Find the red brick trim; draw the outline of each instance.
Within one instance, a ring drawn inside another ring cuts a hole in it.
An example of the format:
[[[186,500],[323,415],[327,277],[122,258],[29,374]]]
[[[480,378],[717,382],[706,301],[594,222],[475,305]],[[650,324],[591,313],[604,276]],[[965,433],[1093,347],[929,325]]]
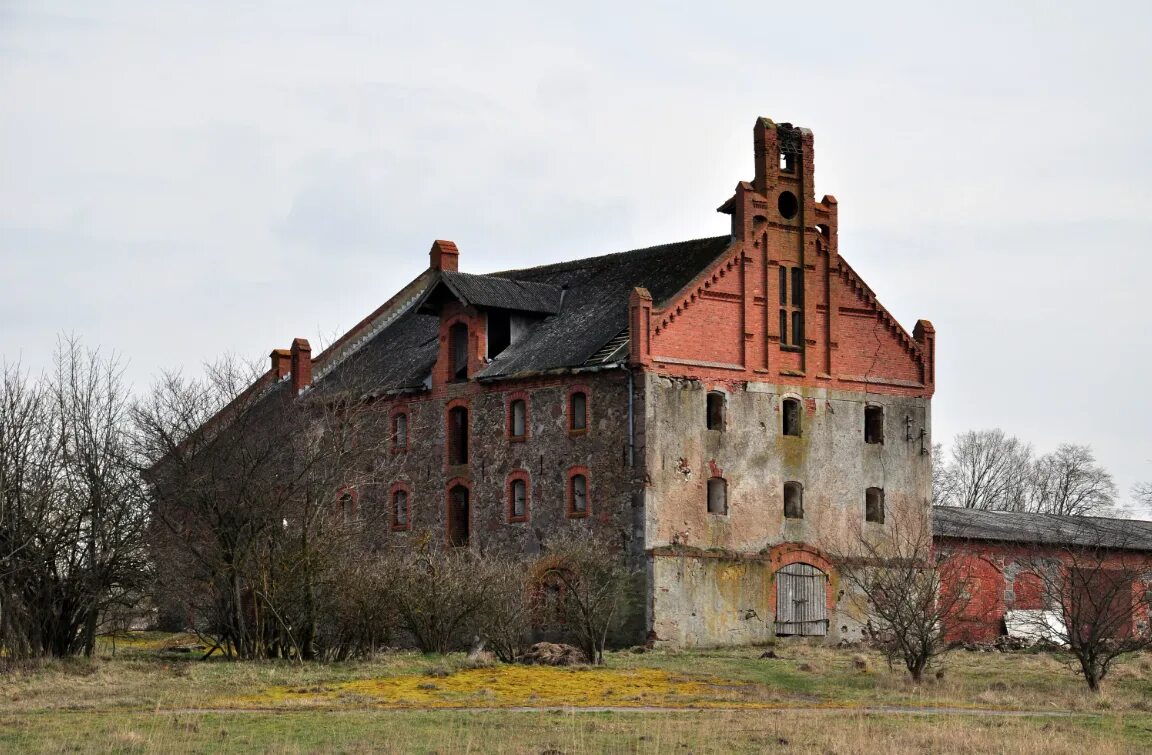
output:
[[[804,543],[791,542],[774,546],[769,553],[769,561],[773,575],[773,586],[769,595],[769,609],[775,616],[777,593],[775,586],[775,574],[783,567],[796,563],[804,563],[818,568],[827,575],[826,592],[826,607],[830,618],[834,615],[840,580],[839,573],[830,557],[818,548]]]
[[[451,454],[452,448],[451,438],[452,432],[451,414],[453,409],[462,408],[467,411],[467,434],[465,439],[468,447],[467,462],[471,461],[473,449],[471,438],[473,426],[473,418],[468,398],[458,398],[450,401],[444,406],[444,461],[446,469],[463,467],[467,464],[457,464],[453,463]]]
[[[410,446],[411,416],[407,404],[402,404],[392,408],[389,413],[389,422],[390,446],[391,451],[395,453],[406,452]],[[405,417],[405,424],[404,443],[400,445],[397,441],[396,423],[397,417],[402,415]]]
[[[392,531],[407,531],[411,529],[412,517],[412,496],[409,484],[405,481],[400,481],[393,484],[390,489],[388,498],[389,518]],[[396,495],[399,491],[405,493],[406,499],[405,521],[401,523],[398,516],[398,508],[396,504]]]
[[[505,435],[508,440],[514,442],[521,442],[526,440],[530,435],[530,417],[531,405],[529,393],[521,390],[517,390],[508,394],[505,404],[506,417],[505,428]],[[524,430],[523,434],[518,436],[513,434],[513,416],[512,409],[513,403],[518,400],[524,401]]]
[[[570,386],[567,395],[565,410],[569,435],[574,437],[588,434],[591,428],[592,406],[591,400],[592,392],[588,385],[578,384]],[[573,403],[573,396],[577,393],[583,393],[585,398],[584,428],[574,428]]]
[[[465,477],[453,477],[448,480],[444,489],[444,497],[445,507],[443,520],[444,524],[444,539],[447,546],[452,547],[451,534],[451,509],[452,505],[451,492],[457,487],[462,487],[468,490],[468,519],[469,547],[474,539],[473,516],[474,503],[472,493],[472,486],[470,480]]]
[[[573,466],[568,469],[566,477],[566,515],[570,518],[584,518],[590,516],[592,508],[591,483],[591,474],[586,466]],[[584,477],[585,483],[585,498],[583,511],[577,511],[575,507],[573,479],[578,475]]]
[[[532,489],[530,474],[527,470],[519,469],[509,473],[505,486],[507,505],[507,522],[512,523],[524,523],[530,520],[531,509]],[[524,514],[518,516],[514,514],[514,502],[513,483],[518,480],[524,482],[525,490]]]

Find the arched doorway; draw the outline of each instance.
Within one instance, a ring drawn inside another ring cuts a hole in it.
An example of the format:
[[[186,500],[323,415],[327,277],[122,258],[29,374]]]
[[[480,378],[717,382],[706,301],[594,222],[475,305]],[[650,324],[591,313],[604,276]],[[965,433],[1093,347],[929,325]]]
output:
[[[470,524],[469,489],[463,485],[456,485],[450,489],[448,505],[448,531],[449,545],[453,547],[465,547],[469,545]]]
[[[776,634],[780,636],[826,636],[828,629],[827,600],[827,573],[810,564],[797,562],[784,566],[776,572]]]

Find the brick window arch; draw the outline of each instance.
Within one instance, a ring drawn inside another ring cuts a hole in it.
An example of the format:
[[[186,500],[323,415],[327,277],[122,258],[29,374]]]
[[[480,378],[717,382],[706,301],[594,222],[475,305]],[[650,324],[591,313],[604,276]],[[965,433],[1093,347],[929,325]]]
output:
[[[508,475],[506,487],[508,522],[513,523],[520,523],[529,521],[531,500],[531,484],[529,473],[524,470],[515,470]]]
[[[586,385],[577,385],[570,388],[567,401],[567,411],[569,434],[574,435],[586,434],[589,430],[591,423],[591,391]]]
[[[463,399],[456,399],[448,404],[446,415],[446,441],[445,446],[447,457],[447,464],[451,466],[464,465],[469,463],[469,445],[470,423],[469,410],[467,401]]]
[[[577,466],[569,469],[567,475],[567,516],[575,519],[590,516],[592,506],[590,484],[590,477],[588,469],[582,466]]]
[[[338,489],[334,513],[341,522],[350,523],[357,521],[359,517],[358,498],[358,492],[353,486],[345,486]]]
[[[530,434],[529,423],[529,398],[527,393],[518,391],[509,395],[507,406],[506,434],[510,441],[525,441]]]
[[[408,451],[409,435],[409,413],[407,407],[397,407],[392,411],[390,425],[391,442],[390,445],[392,450],[396,452]]]
[[[411,492],[407,483],[399,482],[393,485],[390,491],[389,500],[391,530],[396,531],[406,531],[411,529]]]
[[[466,547],[470,546],[472,504],[470,486],[469,482],[462,478],[453,478],[447,485],[445,526],[447,543],[451,547]]]

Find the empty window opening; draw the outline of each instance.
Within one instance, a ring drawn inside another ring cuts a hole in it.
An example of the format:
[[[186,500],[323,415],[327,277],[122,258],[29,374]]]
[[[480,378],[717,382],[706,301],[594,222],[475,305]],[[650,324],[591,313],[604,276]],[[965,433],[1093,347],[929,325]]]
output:
[[[708,480],[707,487],[707,511],[711,514],[727,515],[727,486],[726,479],[715,477]]]
[[[393,517],[392,519],[393,527],[397,529],[407,529],[409,522],[408,493],[403,490],[398,490],[393,493]]]
[[[802,266],[789,267],[781,265],[779,269],[779,342],[782,347],[802,347],[804,343],[803,309],[805,296],[804,289],[804,271]]]
[[[585,393],[580,390],[571,394],[570,399],[570,429],[576,431],[587,430],[587,397]]]
[[[871,487],[866,490],[866,506],[865,517],[867,522],[883,523],[885,519],[884,502],[884,492],[883,488]]]
[[[804,517],[803,502],[803,487],[801,483],[793,481],[789,481],[784,483],[784,517],[789,518],[801,519]]]
[[[790,152],[781,151],[779,155],[779,170],[784,173],[791,173],[795,172],[795,154]]]
[[[462,485],[456,485],[449,491],[448,529],[449,543],[452,547],[465,547],[469,545],[470,525],[470,516],[469,493],[468,489]]]
[[[487,314],[487,356],[492,359],[508,348],[512,341],[510,312],[503,310],[490,310]]]
[[[509,420],[510,424],[510,435],[514,438],[521,438],[525,437],[526,431],[526,402],[522,399],[516,399],[511,402],[510,407],[510,416]]]
[[[786,219],[791,219],[797,215],[799,208],[799,204],[796,196],[792,192],[784,191],[778,196],[778,208],[780,215]]]
[[[882,444],[884,441],[884,412],[883,407],[877,406],[867,406],[865,409],[865,442],[871,444]]]
[[[517,520],[525,519],[527,514],[527,486],[525,480],[521,479],[514,479],[511,483],[509,491],[510,499],[510,515],[512,519]]]
[[[340,495],[339,506],[340,515],[345,523],[350,523],[356,520],[357,516],[357,512],[355,496],[350,492],[346,491]]]
[[[463,407],[455,407],[449,411],[449,441],[448,445],[449,455],[449,463],[455,465],[467,464],[469,459],[468,426],[468,410]]]
[[[784,435],[791,436],[800,436],[802,433],[802,423],[801,404],[799,400],[794,398],[785,398],[782,403],[782,430]]]
[[[588,514],[587,478],[582,474],[575,474],[570,479],[570,515],[577,516],[582,516]]]
[[[707,408],[706,427],[710,430],[725,430],[725,403],[726,399],[725,394],[718,392],[709,392],[707,395]]]
[[[452,380],[466,380],[468,376],[468,327],[462,323],[457,323],[450,327],[449,340],[451,363]]]
[[[393,448],[400,450],[406,449],[408,444],[408,417],[406,413],[399,413],[394,416],[393,421]]]

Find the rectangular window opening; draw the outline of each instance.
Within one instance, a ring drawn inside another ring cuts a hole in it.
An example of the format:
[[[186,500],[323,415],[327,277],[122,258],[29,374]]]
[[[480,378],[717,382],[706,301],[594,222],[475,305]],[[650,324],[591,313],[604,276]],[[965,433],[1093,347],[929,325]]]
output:
[[[709,392],[707,395],[707,408],[706,427],[710,430],[719,430],[721,431],[725,429],[725,394],[718,392]]]

